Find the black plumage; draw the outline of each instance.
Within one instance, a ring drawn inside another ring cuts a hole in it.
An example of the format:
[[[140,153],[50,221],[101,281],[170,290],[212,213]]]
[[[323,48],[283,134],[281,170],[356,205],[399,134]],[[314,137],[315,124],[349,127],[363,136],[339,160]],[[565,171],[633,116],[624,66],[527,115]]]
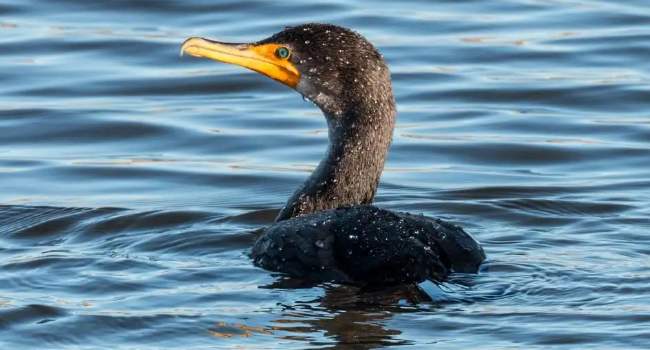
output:
[[[329,145],[322,161],[302,186],[298,188],[283,207],[274,224],[267,228],[253,246],[251,254],[255,264],[268,270],[284,272],[292,276],[312,281],[331,281],[360,285],[381,286],[420,282],[425,280],[444,281],[451,272],[477,272],[485,257],[482,247],[467,233],[459,227],[438,219],[393,212],[370,205],[373,201],[391,142],[396,116],[396,108],[388,66],[376,48],[357,32],[339,26],[326,24],[306,24],[288,28],[268,38],[253,44],[228,44],[239,58],[239,52],[248,48],[280,46],[283,51],[278,64],[290,63],[299,73],[299,81],[295,84],[285,82],[321,109],[327,121]],[[205,39],[189,39],[183,47],[204,45]],[[198,55],[203,55],[202,51],[194,51]],[[215,46],[218,51],[224,46]]]
[[[285,272],[293,276],[313,281],[333,281],[350,284],[387,285],[403,284],[427,280],[442,281],[452,272],[475,272],[484,258],[483,251],[473,238],[459,227],[438,219],[433,219],[420,215],[393,212],[370,205],[354,205],[296,217],[268,227],[254,245],[252,252],[255,264],[268,270]]]

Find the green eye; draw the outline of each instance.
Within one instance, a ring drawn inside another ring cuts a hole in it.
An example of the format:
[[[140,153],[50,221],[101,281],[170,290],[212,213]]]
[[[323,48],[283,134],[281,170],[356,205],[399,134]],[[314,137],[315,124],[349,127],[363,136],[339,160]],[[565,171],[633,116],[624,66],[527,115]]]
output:
[[[276,50],[276,54],[278,58],[284,59],[288,57],[289,57],[290,53],[289,49],[285,47],[280,47]]]

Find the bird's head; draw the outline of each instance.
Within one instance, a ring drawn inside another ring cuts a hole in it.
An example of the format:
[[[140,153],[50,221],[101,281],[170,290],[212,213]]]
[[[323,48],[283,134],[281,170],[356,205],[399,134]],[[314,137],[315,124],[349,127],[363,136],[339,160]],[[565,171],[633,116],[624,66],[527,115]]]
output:
[[[187,40],[182,44],[181,52],[200,57],[204,57],[241,66],[263,74],[292,88],[314,103],[330,118],[342,117],[357,109],[386,108],[394,102],[390,76],[387,66],[377,49],[361,35],[347,28],[329,24],[306,24],[293,27],[287,27],[282,31],[255,43],[226,43],[195,37]]]

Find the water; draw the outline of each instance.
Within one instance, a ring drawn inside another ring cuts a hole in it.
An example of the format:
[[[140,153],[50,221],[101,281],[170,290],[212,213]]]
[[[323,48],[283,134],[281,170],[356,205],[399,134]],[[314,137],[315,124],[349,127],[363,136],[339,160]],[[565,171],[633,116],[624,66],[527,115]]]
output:
[[[650,209],[650,1],[531,0],[406,2],[372,1],[172,1],[0,0],[0,348],[222,349],[374,349],[384,347],[467,349],[650,349]],[[177,55],[182,40],[195,35],[240,42],[261,39],[287,26],[311,21],[332,22],[357,29],[379,47],[392,69],[399,112],[395,139],[375,203],[382,207],[443,217],[462,225],[482,242],[490,259],[478,276],[457,276],[441,289],[427,282],[421,285],[434,301],[416,303],[408,290],[365,295],[335,284],[301,288],[254,267],[247,256],[256,229],[270,223],[286,199],[321,158],[326,144],[325,122],[318,110],[290,89],[242,68]]]

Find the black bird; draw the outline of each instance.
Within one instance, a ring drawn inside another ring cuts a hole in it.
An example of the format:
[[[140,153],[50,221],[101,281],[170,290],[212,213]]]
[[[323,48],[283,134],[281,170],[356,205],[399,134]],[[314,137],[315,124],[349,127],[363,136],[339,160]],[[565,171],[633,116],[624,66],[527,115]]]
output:
[[[302,186],[291,196],[273,224],[264,231],[252,247],[252,257],[256,265],[268,270],[283,272],[295,277],[311,281],[326,281],[369,286],[383,286],[426,281],[443,282],[451,272],[476,273],[485,256],[482,246],[460,227],[437,219],[385,210],[372,205],[392,137],[396,114],[396,108],[389,69],[378,50],[360,34],[340,26],[314,23],[290,27],[256,43],[240,44],[218,42],[201,38],[189,38],[183,44],[180,52],[242,66],[263,74],[294,89],[321,109],[328,124],[329,145],[324,158]]]

